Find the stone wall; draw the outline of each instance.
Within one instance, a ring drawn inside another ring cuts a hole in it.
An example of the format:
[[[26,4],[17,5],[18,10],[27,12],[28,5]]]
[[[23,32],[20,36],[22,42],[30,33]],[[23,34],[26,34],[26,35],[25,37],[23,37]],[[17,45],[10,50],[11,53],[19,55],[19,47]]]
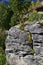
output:
[[[7,63],[8,65],[41,65],[43,63],[43,26],[40,25],[41,25],[36,23],[31,25],[31,24],[26,24],[26,26],[24,27],[24,30],[21,30],[19,29],[20,25],[14,26],[14,27],[11,27],[11,29],[9,30],[8,35],[6,41],[5,40],[6,50],[5,50],[5,53],[6,53],[6,59],[7,59]],[[30,40],[28,40],[28,36],[29,34],[28,33],[31,33],[32,34],[32,39],[30,37],[31,41]],[[33,50],[32,50],[32,45],[35,52],[34,55],[31,54],[33,53]],[[32,41],[32,42],[31,42]],[[30,42],[31,42],[31,43]]]

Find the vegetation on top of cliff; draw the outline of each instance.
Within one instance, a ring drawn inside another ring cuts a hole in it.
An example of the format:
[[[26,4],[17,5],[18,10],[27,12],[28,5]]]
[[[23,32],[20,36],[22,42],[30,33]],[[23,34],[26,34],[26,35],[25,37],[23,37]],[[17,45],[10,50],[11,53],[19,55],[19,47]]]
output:
[[[24,30],[24,24],[21,24],[19,28],[20,30]]]
[[[15,25],[19,23],[17,22],[21,22],[20,21],[22,22],[22,17],[24,14],[28,12],[28,7],[29,7],[31,3],[26,1],[27,2],[23,2],[20,0],[9,0],[9,3],[11,4],[7,5],[6,5],[3,3],[0,4],[0,26],[5,29],[9,29],[10,27]]]

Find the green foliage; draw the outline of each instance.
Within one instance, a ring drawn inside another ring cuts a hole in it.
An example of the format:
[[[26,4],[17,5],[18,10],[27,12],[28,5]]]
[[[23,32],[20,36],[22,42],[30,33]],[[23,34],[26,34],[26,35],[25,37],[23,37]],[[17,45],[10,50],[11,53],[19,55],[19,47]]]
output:
[[[2,5],[4,4],[0,5],[0,27],[4,28],[3,27],[4,24],[3,24],[6,18],[7,13],[8,12],[4,10],[6,9],[2,8],[5,6]]]
[[[11,22],[9,24],[12,26],[16,25],[20,22],[17,21],[19,21],[19,17],[17,16],[15,15],[17,14],[14,14],[11,19]]]
[[[29,17],[29,21],[34,21],[36,17],[37,14],[35,13],[31,14]]]
[[[0,65],[5,65],[6,61],[5,52],[5,40],[6,36],[5,32],[1,29],[0,30]]]
[[[23,22],[23,20],[24,22],[23,17],[25,14],[26,13],[28,12],[28,7],[30,6],[30,2],[24,2],[24,3],[20,1],[22,0],[10,0],[10,4],[8,5],[6,5],[2,3],[0,5],[0,65],[7,65],[5,63],[5,59],[6,61],[4,50],[5,52],[5,41],[6,35],[4,31],[2,30],[8,29],[12,26],[16,25],[17,24],[21,22],[19,21]],[[22,27],[22,29],[23,29],[23,28]]]
[[[5,52],[5,40],[6,36],[5,32],[1,29],[0,30],[0,65],[5,65],[6,61]]]
[[[6,59],[4,51],[2,47],[0,47],[0,65],[4,65],[6,63]]]
[[[4,50],[1,46],[0,49],[0,53],[2,53],[3,55],[4,51]]]
[[[37,12],[35,13],[33,13],[30,15],[28,20],[32,22],[32,21],[36,20],[36,21],[40,20],[43,16],[42,14],[38,14]]]
[[[3,3],[1,4],[0,5],[0,27],[4,29],[9,29],[9,24],[11,13],[8,12],[10,12],[7,6],[6,7]],[[8,17],[9,17],[9,18],[8,19]]]
[[[1,29],[0,30],[0,48],[1,46],[4,50],[5,48],[5,40],[6,36],[5,32]]]
[[[3,64],[6,65],[8,64]]]
[[[30,6],[30,2],[21,2],[21,0],[17,0],[13,1],[15,0],[10,0],[11,5],[10,3],[11,8],[14,13],[12,17],[11,16],[11,20],[10,25],[13,26],[19,23],[24,21],[23,19],[23,15],[24,16],[27,11],[28,13],[28,7]]]
[[[5,59],[5,54],[0,53],[0,65],[4,65],[5,63],[6,57]]]
[[[19,23],[18,22],[22,21],[22,17],[19,16],[23,14],[21,13],[25,13],[28,12],[28,7],[30,6],[30,2],[21,2],[21,0],[10,0],[10,4],[8,5],[7,6],[2,3],[0,5],[0,27],[2,27],[4,29],[9,29],[10,27],[15,25]]]
[[[31,48],[30,51],[30,52],[33,56],[35,52],[34,49]]]

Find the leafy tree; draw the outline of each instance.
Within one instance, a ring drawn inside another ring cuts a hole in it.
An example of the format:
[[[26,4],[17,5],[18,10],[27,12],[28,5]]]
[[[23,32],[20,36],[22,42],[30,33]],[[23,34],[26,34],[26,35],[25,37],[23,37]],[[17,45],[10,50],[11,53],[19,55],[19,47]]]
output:
[[[13,10],[14,14],[11,18],[10,26],[11,24],[11,26],[15,25],[19,22],[23,21],[23,16],[28,10],[28,8],[30,4],[30,2],[26,2],[23,0],[24,1],[20,0],[17,0],[13,1],[15,0],[10,0],[11,8]]]
[[[4,3],[3,2],[0,4],[0,27],[4,28],[4,29],[9,29],[11,26],[13,26],[19,23],[21,21],[23,20],[23,15],[25,15],[26,12],[28,12],[28,8],[30,6],[30,2],[28,2],[24,0],[9,0],[9,4],[8,4],[8,1],[6,1],[4,0]],[[8,5],[7,4],[8,4]]]
[[[1,46],[4,50],[5,48],[5,40],[6,36],[5,32],[1,29],[0,30],[0,48]]]
[[[5,5],[3,3],[0,4],[0,26],[2,29],[6,29],[6,25],[8,29],[8,26],[7,26],[8,25],[8,21],[7,21],[8,19],[6,19],[7,18],[8,12],[7,12],[7,8],[6,8],[7,6],[5,7]],[[7,24],[6,24],[7,23]]]

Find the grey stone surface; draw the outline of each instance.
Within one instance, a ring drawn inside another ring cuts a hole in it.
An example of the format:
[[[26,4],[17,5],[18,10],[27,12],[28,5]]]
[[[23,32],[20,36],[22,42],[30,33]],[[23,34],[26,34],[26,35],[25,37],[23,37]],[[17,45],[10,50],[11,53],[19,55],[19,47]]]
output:
[[[33,25],[28,26],[30,25],[26,25],[25,30],[30,31],[30,32],[36,34],[34,33],[39,33],[37,34],[42,33],[43,33],[43,26],[42,26],[38,24],[31,24]]]
[[[11,28],[8,32],[8,35],[5,42],[6,47],[5,54],[6,52],[6,56],[7,64],[12,65],[41,65],[43,62],[43,26],[40,25],[36,23],[30,24],[25,23],[26,25],[23,32],[21,29],[20,31],[19,26],[21,25],[19,25],[12,27]],[[31,47],[29,44],[28,37],[27,36],[27,32],[29,32],[29,30],[32,35],[33,43],[33,48],[35,52],[34,55],[31,55],[30,51]]]
[[[35,51],[36,56],[37,55],[40,54],[40,46],[33,46],[33,47]]]
[[[36,34],[32,34],[34,40],[33,41],[39,42],[43,42],[43,39],[42,41],[43,38],[42,39],[43,36],[43,35]]]
[[[40,52],[40,53],[43,58],[43,47],[41,47]]]

